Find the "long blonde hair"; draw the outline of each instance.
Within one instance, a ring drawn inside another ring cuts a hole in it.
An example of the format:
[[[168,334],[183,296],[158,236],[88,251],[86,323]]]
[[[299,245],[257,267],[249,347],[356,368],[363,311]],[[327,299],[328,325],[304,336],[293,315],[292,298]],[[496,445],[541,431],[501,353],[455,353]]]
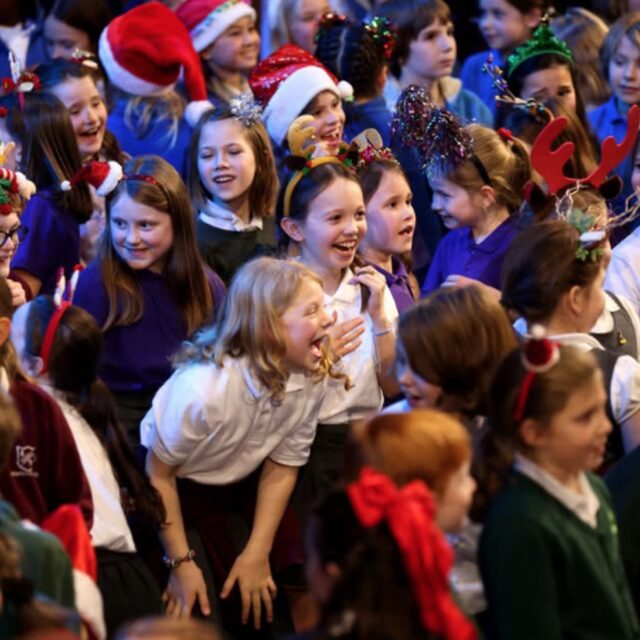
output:
[[[234,276],[215,324],[200,331],[193,341],[186,342],[174,360],[174,364],[181,365],[203,362],[212,362],[221,367],[226,356],[239,357],[247,355],[252,373],[270,393],[273,401],[277,403],[282,400],[289,371],[285,364],[286,346],[281,325],[281,318],[294,301],[305,281],[314,281],[322,287],[322,281],[314,272],[297,262],[261,257],[244,265]],[[327,374],[337,378],[343,377],[332,373],[332,359],[325,350],[318,374],[319,380]]]

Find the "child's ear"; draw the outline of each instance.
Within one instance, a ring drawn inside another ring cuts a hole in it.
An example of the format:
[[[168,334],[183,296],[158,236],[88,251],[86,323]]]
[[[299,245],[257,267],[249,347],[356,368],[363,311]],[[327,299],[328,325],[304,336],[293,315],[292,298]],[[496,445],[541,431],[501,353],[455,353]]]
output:
[[[376,94],[379,94],[383,92],[385,87],[388,75],[388,66],[384,65],[380,71],[375,81],[375,86]]]
[[[483,207],[488,207],[494,205],[496,201],[494,188],[488,185],[483,185],[477,192],[481,199]]]
[[[280,221],[280,225],[282,229],[290,238],[296,242],[302,242],[304,239],[304,235],[301,228],[299,223],[295,220],[290,217],[285,217]]]
[[[573,316],[580,316],[583,310],[585,295],[585,288],[574,284],[565,295],[567,309]]]
[[[522,442],[529,448],[535,449],[543,442],[546,435],[545,431],[540,425],[538,421],[531,418],[526,418],[520,426],[519,431]]]

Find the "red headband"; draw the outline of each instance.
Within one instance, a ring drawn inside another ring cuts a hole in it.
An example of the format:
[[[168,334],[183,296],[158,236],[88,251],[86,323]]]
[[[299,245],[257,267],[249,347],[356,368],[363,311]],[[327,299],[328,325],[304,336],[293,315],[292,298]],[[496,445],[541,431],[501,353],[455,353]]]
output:
[[[425,629],[447,640],[473,640],[478,637],[475,628],[457,607],[451,595],[448,580],[454,557],[453,552],[435,521],[435,506],[431,492],[422,481],[416,480],[398,489],[391,479],[367,466],[361,472],[358,481],[349,485],[347,491],[353,510],[363,527],[372,527],[385,520],[402,555]]]

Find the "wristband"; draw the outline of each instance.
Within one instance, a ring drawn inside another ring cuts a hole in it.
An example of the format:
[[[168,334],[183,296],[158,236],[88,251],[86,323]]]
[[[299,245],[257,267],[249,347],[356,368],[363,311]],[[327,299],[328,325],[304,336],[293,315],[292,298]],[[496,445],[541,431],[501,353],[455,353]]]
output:
[[[183,556],[178,556],[174,558],[170,558],[166,555],[163,556],[163,562],[166,567],[171,570],[175,569],[185,562],[190,562],[194,560],[196,556],[196,552],[191,549]]]

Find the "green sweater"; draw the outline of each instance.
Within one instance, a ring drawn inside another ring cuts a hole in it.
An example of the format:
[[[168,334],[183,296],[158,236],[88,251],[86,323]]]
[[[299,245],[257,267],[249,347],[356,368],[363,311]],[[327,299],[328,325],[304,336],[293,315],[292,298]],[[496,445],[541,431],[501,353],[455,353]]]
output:
[[[479,562],[488,602],[489,640],[623,640],[639,638],[640,634],[618,550],[617,527],[605,486],[599,478],[589,475],[589,480],[601,504],[595,529],[590,527],[532,480],[516,472],[511,472],[508,482],[495,499],[487,516],[480,541]]]

